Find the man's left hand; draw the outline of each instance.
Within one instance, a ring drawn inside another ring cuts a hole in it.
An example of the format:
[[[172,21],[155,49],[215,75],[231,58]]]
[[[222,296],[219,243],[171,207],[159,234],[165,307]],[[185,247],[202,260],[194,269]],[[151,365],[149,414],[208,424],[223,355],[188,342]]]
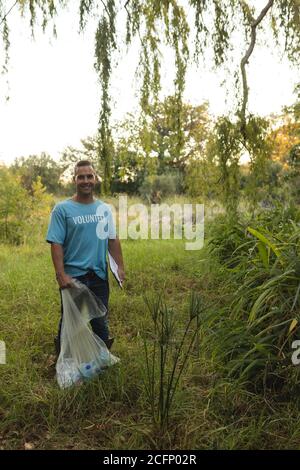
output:
[[[125,279],[125,273],[124,269],[120,268],[118,268],[118,274],[121,282],[123,283]]]

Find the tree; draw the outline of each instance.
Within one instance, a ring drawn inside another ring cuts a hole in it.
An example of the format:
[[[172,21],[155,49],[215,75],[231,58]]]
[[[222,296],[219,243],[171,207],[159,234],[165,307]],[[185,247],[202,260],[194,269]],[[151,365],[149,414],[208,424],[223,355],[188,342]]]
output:
[[[76,148],[69,145],[62,153],[60,159],[60,164],[64,170],[70,167],[74,168],[74,165],[80,160],[89,160],[95,167],[98,172],[102,173],[102,167],[101,163],[98,158],[99,150],[99,141],[97,136],[89,136],[86,138],[81,140],[82,148]]]
[[[295,63],[299,63],[300,53],[300,7],[299,0],[265,0],[257,12],[252,3],[246,0],[225,0],[221,3],[217,0],[187,0],[183,3],[175,0],[80,0],[79,22],[83,30],[90,16],[95,16],[99,19],[95,37],[95,65],[102,91],[99,118],[99,159],[104,165],[104,186],[108,191],[111,175],[112,145],[110,123],[110,79],[116,54],[121,44],[129,46],[134,40],[139,39],[140,47],[139,51],[140,57],[139,74],[141,78],[140,95],[141,107],[146,117],[152,105],[157,102],[160,88],[161,49],[166,45],[173,51],[176,70],[174,81],[174,90],[176,110],[176,134],[178,155],[183,144],[182,124],[182,98],[185,85],[185,75],[190,55],[189,44],[190,30],[187,18],[188,8],[194,15],[195,21],[196,47],[194,55],[196,61],[206,52],[208,47],[212,47],[216,68],[229,64],[240,91],[236,105],[236,119],[231,123],[236,124],[245,143],[251,138],[247,124],[254,117],[248,116],[247,107],[249,99],[249,89],[247,79],[247,67],[256,44],[258,35],[264,28],[276,42],[278,51],[283,43],[285,55]],[[42,16],[42,25],[45,30],[49,20],[59,13],[59,8],[67,5],[69,0],[18,0],[14,3],[13,8],[18,6],[21,13],[29,12],[32,31],[39,12]],[[9,32],[8,19],[11,7],[6,0],[0,0],[0,6],[2,35],[6,54],[5,68],[7,68],[9,48]],[[237,68],[232,66],[232,50],[237,50],[235,33],[238,26],[240,34],[239,48],[241,57]],[[124,38],[122,28],[116,28],[116,24],[126,23],[126,33]]]
[[[190,196],[200,198],[203,203],[220,197],[220,192],[218,183],[220,176],[218,166],[214,160],[206,155],[201,160],[193,161],[187,166],[185,180],[185,188]]]
[[[280,162],[286,168],[288,164],[288,156],[291,149],[300,142],[300,122],[295,121],[293,116],[289,111],[275,119],[274,118],[272,123],[274,128],[270,133],[268,137],[272,145],[272,160]]]
[[[298,100],[294,105],[285,108],[283,114],[276,116],[272,116],[270,122],[272,130],[269,133],[267,139],[271,148],[271,152],[268,170],[267,171],[267,180],[264,184],[269,185],[269,194],[275,195],[274,190],[281,199],[285,200],[295,196],[299,200],[299,170],[298,165],[300,138],[300,124],[299,119],[300,115],[297,114]],[[281,187],[280,192],[275,186]],[[258,183],[261,184],[261,177]]]
[[[113,187],[116,191],[117,188],[132,191],[136,191],[147,176],[153,176],[171,172],[178,179],[182,179],[189,162],[200,158],[204,152],[211,125],[207,102],[199,106],[194,106],[184,103],[182,107],[181,132],[183,136],[182,143],[182,148],[178,149],[176,114],[176,96],[169,96],[163,101],[151,106],[146,121],[142,115],[136,117],[130,114],[121,122],[116,125],[113,130],[115,145],[115,154],[113,159],[112,174]]]
[[[23,157],[17,158],[11,166],[13,172],[19,175],[23,187],[27,190],[33,192],[33,184],[39,177],[42,185],[50,192],[57,193],[61,188],[59,180],[62,170],[61,166],[46,153],[43,152],[39,155],[31,155],[27,157]]]
[[[189,160],[200,158],[204,151],[207,139],[209,134],[210,120],[208,112],[208,102],[198,106],[193,106],[186,103],[182,103],[180,125],[180,129],[178,129],[177,114],[177,103],[176,96],[167,96],[163,102],[158,102],[149,109],[149,115],[150,121],[148,126],[148,130],[151,141],[151,151],[157,156],[158,162],[158,173],[160,174],[169,169],[176,169],[183,173]],[[178,140],[178,132],[180,132],[181,138]]]
[[[31,188],[28,192],[22,184],[20,175],[15,175],[12,169],[0,165],[0,241],[7,243],[18,244],[28,242],[35,242],[42,233],[46,229],[45,225],[53,201],[51,195],[46,194],[46,188],[42,185],[40,176],[33,183]]]
[[[147,130],[143,124],[143,120],[138,116],[128,114],[122,122],[117,123],[113,129],[115,141],[115,153],[113,162],[112,179],[112,187],[114,191],[137,192],[144,179],[148,175],[155,174],[157,170],[157,164],[156,159],[149,156],[151,152],[151,144]]]
[[[238,207],[238,200],[240,184],[239,183],[239,163],[241,148],[236,125],[232,124],[228,118],[222,117],[217,121],[213,135],[208,146],[208,155],[210,159],[216,162],[218,170],[219,176],[218,182],[221,188],[221,194],[225,207],[229,213],[235,214]]]
[[[24,187],[20,183],[20,177],[15,177],[6,167],[0,166],[0,240],[3,242],[8,242],[19,243],[21,238],[23,223],[26,218],[27,212],[27,193]]]

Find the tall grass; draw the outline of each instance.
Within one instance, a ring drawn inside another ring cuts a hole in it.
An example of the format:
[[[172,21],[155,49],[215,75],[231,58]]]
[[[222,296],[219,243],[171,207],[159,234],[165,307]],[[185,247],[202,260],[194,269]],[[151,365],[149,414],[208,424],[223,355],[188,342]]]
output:
[[[274,213],[274,226],[269,218],[269,213],[263,213],[255,220],[240,220],[224,229],[225,222],[222,221],[223,231],[213,235],[210,244],[212,248],[211,252],[223,262],[226,270],[226,278],[225,283],[235,287],[230,300],[221,310],[213,312],[207,319],[207,325],[213,332],[211,336],[212,353],[221,363],[224,371],[230,376],[246,382],[251,380],[253,386],[266,388],[271,387],[283,388],[286,380],[292,381],[295,377],[291,360],[291,342],[299,337],[300,289],[300,254],[299,250],[300,228],[292,219],[285,217],[287,209],[283,208],[281,213]],[[298,386],[298,377],[295,382],[290,383],[289,387]],[[299,213],[295,209],[294,220],[299,220]]]
[[[127,279],[124,291],[120,291],[111,279],[110,320],[111,333],[116,337],[114,352],[122,360],[119,365],[85,386],[64,391],[59,389],[55,379],[53,338],[56,334],[60,308],[58,290],[55,279],[48,245],[43,241],[35,246],[19,246],[12,251],[9,246],[0,246],[0,337],[7,345],[7,364],[0,367],[0,447],[22,449],[27,442],[32,443],[35,448],[150,448],[191,446],[196,436],[185,429],[187,405],[197,397],[195,389],[183,394],[181,386],[176,388],[178,392],[171,401],[175,409],[180,411],[176,416],[176,430],[171,430],[163,445],[152,427],[152,421],[149,415],[149,404],[143,384],[145,364],[145,354],[140,339],[145,330],[151,331],[150,319],[145,315],[144,293],[151,296],[165,283],[166,300],[170,307],[177,305],[178,314],[184,311],[187,294],[197,281],[189,273],[193,260],[191,253],[187,253],[181,240],[167,241],[149,241],[123,242],[123,250],[126,263]],[[197,413],[193,413],[193,421],[197,424]],[[187,367],[185,381],[191,373]]]
[[[0,339],[5,340],[7,348],[7,365],[0,367],[0,449],[23,449],[27,443],[38,449],[210,449],[299,448],[300,429],[298,396],[299,368],[292,366],[290,359],[290,344],[299,334],[299,214],[296,209],[280,207],[251,219],[245,216],[230,222],[220,215],[206,226],[207,245],[199,252],[185,251],[183,240],[142,240],[122,242],[127,276],[124,292],[111,281],[110,328],[116,339],[113,352],[121,359],[121,363],[90,383],[67,390],[59,390],[54,375],[53,341],[59,318],[59,297],[48,246],[42,239],[31,246],[0,245]],[[164,302],[157,294],[164,288]],[[144,301],[145,295],[150,301],[148,311]]]
[[[144,344],[146,368],[146,375],[144,381],[146,393],[151,407],[153,422],[158,425],[162,433],[167,429],[174,399],[177,390],[180,384],[180,379],[191,356],[191,351],[200,327],[199,317],[202,309],[201,306],[200,298],[193,293],[191,297],[189,308],[189,316],[183,326],[183,332],[178,327],[178,316],[173,308],[169,308],[162,298],[162,294],[150,299],[146,297],[146,302],[149,310],[152,322],[153,328],[144,339]],[[178,334],[178,329],[182,333]]]

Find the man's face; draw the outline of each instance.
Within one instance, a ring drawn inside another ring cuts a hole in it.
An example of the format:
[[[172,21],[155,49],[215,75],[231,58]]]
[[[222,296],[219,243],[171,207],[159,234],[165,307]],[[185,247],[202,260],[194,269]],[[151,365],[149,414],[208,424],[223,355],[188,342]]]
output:
[[[96,183],[96,175],[92,167],[90,166],[81,166],[83,167],[78,167],[76,170],[75,180],[76,188],[78,194],[87,195],[92,194]]]

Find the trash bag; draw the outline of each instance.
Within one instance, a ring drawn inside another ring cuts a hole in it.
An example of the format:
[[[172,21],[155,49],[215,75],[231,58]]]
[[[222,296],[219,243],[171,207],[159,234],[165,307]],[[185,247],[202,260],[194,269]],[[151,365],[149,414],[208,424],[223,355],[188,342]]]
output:
[[[104,316],[107,311],[106,307],[102,303],[86,285],[73,278],[73,287],[62,290],[63,314],[61,333],[61,348],[56,367],[56,376],[60,388],[66,388],[82,381],[92,378],[101,373],[108,367],[120,361],[119,359],[111,354],[104,343],[91,329],[90,322],[93,318],[98,318]]]

